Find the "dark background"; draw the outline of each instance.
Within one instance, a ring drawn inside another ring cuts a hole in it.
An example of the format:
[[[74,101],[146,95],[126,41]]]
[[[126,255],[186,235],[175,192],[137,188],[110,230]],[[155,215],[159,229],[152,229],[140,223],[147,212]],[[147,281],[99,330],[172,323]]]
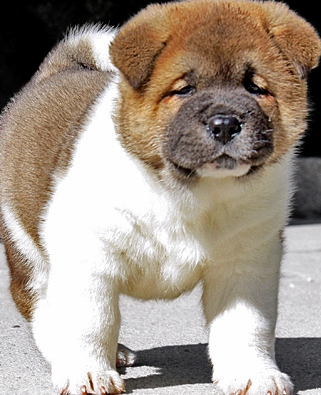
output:
[[[1,11],[0,20],[0,109],[4,106],[12,95],[20,89],[22,85],[28,81],[52,46],[58,42],[69,27],[90,22],[102,22],[116,26],[120,25],[140,9],[152,1],[144,0],[58,0],[54,1],[38,0],[26,0],[21,3],[9,0]],[[301,152],[302,156],[321,156],[321,132],[319,126],[321,122],[321,95],[319,91],[321,84],[321,67],[312,71],[309,77],[310,98],[311,110],[309,128]],[[289,6],[308,20],[321,32],[321,19],[317,4],[314,0],[287,0]]]

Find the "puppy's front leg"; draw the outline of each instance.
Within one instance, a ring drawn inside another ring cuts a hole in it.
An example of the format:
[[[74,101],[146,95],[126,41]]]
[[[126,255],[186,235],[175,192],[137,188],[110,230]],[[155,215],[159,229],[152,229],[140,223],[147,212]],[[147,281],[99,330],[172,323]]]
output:
[[[116,363],[117,345],[120,322],[117,282],[112,275],[103,271],[104,264],[108,268],[108,262],[99,263],[100,257],[94,254],[95,262],[90,262],[85,256],[79,258],[77,265],[74,258],[69,255],[69,259],[59,260],[52,259],[47,294],[39,303],[34,316],[33,327],[35,338],[39,348],[52,365],[52,376],[54,385],[58,388],[61,394],[75,395],[86,394],[118,394],[124,392],[124,384],[116,370]]]
[[[209,326],[209,354],[213,364],[213,382],[227,395],[292,395],[293,386],[288,376],[280,372],[275,362],[274,355],[274,336],[276,316],[279,268],[276,262],[271,268],[266,261],[258,265],[254,263],[238,264],[231,267],[226,266],[212,269],[204,282],[204,290],[203,299],[204,309]]]

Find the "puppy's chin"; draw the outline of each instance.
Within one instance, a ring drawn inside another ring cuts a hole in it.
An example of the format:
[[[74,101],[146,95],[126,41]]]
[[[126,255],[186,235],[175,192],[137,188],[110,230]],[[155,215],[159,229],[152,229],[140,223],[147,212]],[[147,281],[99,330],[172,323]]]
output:
[[[204,164],[196,170],[196,174],[200,177],[212,177],[216,178],[237,177],[241,177],[246,175],[251,169],[251,164],[247,163],[230,158],[223,158],[223,160],[218,160],[211,163]]]

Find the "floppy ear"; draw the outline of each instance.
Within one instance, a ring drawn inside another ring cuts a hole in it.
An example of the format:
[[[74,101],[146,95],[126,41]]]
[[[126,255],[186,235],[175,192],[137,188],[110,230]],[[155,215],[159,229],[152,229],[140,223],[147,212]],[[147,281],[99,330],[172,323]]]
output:
[[[151,5],[127,22],[120,30],[110,47],[110,55],[113,63],[123,74],[134,89],[140,90],[148,80],[152,73],[155,61],[165,47],[169,34],[167,12],[167,7],[156,5]]]
[[[260,3],[265,10],[265,25],[271,38],[285,56],[294,66],[301,79],[305,78],[310,70],[318,65],[321,49],[321,44],[320,39],[314,28],[302,18],[288,8],[284,3],[268,1]]]

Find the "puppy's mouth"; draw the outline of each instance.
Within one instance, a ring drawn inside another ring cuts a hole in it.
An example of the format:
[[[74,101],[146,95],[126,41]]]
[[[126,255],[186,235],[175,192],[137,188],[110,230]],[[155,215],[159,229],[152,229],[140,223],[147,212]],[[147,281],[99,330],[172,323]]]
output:
[[[217,178],[232,177],[240,177],[245,175],[251,171],[252,166],[250,161],[236,159],[226,154],[222,154],[214,160],[208,163],[202,164],[194,168],[190,168],[182,166],[173,162],[170,162],[178,175],[184,178],[192,178],[196,176],[203,177],[213,177]]]
[[[227,176],[240,177],[246,175],[250,171],[251,167],[250,161],[238,160],[228,155],[223,154],[211,163],[207,163],[199,167],[196,171],[199,176],[210,176],[220,178],[229,177]]]

